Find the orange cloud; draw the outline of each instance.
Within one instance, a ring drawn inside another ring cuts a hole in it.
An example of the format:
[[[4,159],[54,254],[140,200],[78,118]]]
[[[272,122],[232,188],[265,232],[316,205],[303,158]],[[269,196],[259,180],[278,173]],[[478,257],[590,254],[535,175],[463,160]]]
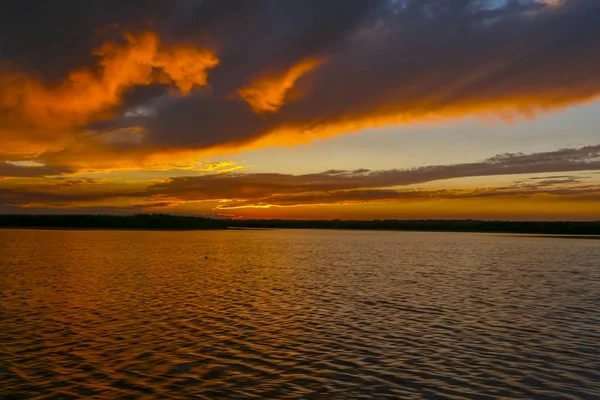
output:
[[[218,65],[219,62],[215,55],[209,50],[200,50],[193,47],[185,47],[179,46],[163,51],[159,51],[151,62],[153,67],[162,69],[162,80],[167,82],[171,81],[179,88],[182,93],[187,95],[196,86],[205,86],[207,83],[207,70]]]
[[[285,102],[286,94],[293,88],[296,81],[304,75],[317,68],[323,62],[316,59],[306,59],[297,63],[283,73],[273,76],[261,77],[255,80],[249,85],[239,90],[239,94],[252,108],[256,113],[273,112],[277,111]]]
[[[188,94],[193,87],[207,85],[207,70],[218,65],[219,61],[212,51],[185,46],[161,46],[158,36],[150,31],[136,36],[126,35],[127,44],[123,45],[107,43],[93,53],[99,57],[98,71],[80,70],[72,72],[64,82],[57,86],[50,87],[31,77],[18,73],[8,74],[0,79],[2,90],[0,94],[0,111],[6,111],[0,120],[5,126],[26,129],[28,133],[32,133],[32,127],[42,128],[42,134],[51,130],[54,137],[58,131],[64,132],[91,121],[121,103],[125,92],[135,86],[156,83],[174,84],[184,94]]]

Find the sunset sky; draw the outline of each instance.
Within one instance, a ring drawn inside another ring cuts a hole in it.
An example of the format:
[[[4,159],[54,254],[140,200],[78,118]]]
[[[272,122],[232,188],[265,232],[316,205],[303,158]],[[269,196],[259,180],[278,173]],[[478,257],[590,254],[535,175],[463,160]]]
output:
[[[152,212],[246,218],[341,219],[421,219],[600,220],[600,1],[596,0],[156,0],[84,0],[46,1],[2,0],[0,8],[0,213],[129,213]]]

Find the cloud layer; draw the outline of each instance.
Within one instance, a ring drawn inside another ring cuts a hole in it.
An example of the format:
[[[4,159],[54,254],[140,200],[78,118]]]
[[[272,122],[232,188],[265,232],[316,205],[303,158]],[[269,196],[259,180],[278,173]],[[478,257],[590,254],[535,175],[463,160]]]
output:
[[[544,153],[528,154],[503,154],[480,162],[449,165],[434,165],[402,170],[373,171],[362,169],[351,171],[331,170],[316,174],[297,175],[285,174],[231,174],[173,178],[150,187],[146,193],[158,197],[172,197],[182,200],[194,201],[203,200],[230,200],[218,208],[249,206],[320,204],[402,199],[422,199],[440,197],[461,197],[466,195],[459,191],[403,191],[401,187],[459,178],[600,170],[600,145],[576,149],[567,149]],[[500,195],[543,193],[545,189],[552,188],[552,194],[559,184],[577,183],[573,181],[563,182],[549,179],[535,182],[534,186],[515,186],[509,193],[505,190],[468,190],[469,196],[493,193]]]
[[[600,52],[600,3],[594,0],[568,0],[559,3],[524,0],[511,0],[499,8],[496,2],[476,0],[318,0],[291,2],[265,0],[225,2],[214,0],[145,1],[143,6],[131,7],[115,1],[64,2],[64,7],[9,0],[0,8],[0,137],[10,145],[1,150],[0,160],[35,159],[57,166],[108,165],[115,157],[132,164],[142,164],[150,157],[172,154],[175,158],[200,156],[203,150],[277,143],[288,144],[380,125],[471,115],[494,115],[509,119],[518,114],[530,115],[591,100],[600,94]]]
[[[16,212],[33,209],[53,208],[58,212],[75,208],[92,213],[103,207],[113,207],[113,211],[125,212],[130,211],[192,212],[198,204],[202,213],[231,213],[234,217],[240,210],[272,208],[393,203],[398,204],[442,200],[498,198],[545,196],[582,201],[597,206],[600,201],[600,145],[573,149],[564,149],[551,152],[528,154],[502,154],[479,162],[447,165],[434,165],[408,169],[373,171],[362,169],[351,171],[334,170],[302,175],[266,173],[243,173],[225,169],[219,174],[208,169],[204,175],[175,177],[156,181],[149,181],[140,189],[104,179],[84,179],[59,176],[8,187],[0,192],[0,203],[5,210],[9,208]],[[456,184],[456,178],[497,177],[508,177],[508,183],[466,187]],[[26,177],[23,172],[14,173],[9,171],[13,177]],[[439,183],[437,187],[424,187],[431,182]],[[39,167],[19,167],[23,169],[32,168],[37,172]]]

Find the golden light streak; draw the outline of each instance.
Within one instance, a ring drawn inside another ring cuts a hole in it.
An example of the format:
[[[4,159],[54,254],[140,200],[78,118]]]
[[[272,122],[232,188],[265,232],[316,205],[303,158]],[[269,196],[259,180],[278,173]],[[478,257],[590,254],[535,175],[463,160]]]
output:
[[[288,147],[311,144],[314,140],[354,133],[367,129],[379,128],[389,126],[421,124],[442,124],[460,120],[470,116],[489,122],[494,119],[500,119],[507,123],[513,123],[523,118],[534,119],[539,113],[562,110],[574,104],[583,105],[597,100],[600,96],[596,94],[575,98],[565,97],[564,99],[554,98],[547,99],[535,98],[506,99],[506,101],[488,101],[451,105],[445,107],[438,110],[420,110],[416,111],[376,112],[343,116],[335,120],[321,122],[313,125],[309,122],[300,124],[293,124],[273,130],[256,139],[243,144],[225,144],[206,150],[208,154],[227,155],[236,152],[253,150],[276,146]]]
[[[251,208],[232,210],[238,218],[253,219],[361,219],[365,220],[382,219],[466,219],[503,220],[597,220],[599,201],[585,201],[569,196],[537,195],[532,197],[511,196],[492,198],[458,199],[404,203],[392,202],[385,202],[339,205],[327,205],[296,207]]]

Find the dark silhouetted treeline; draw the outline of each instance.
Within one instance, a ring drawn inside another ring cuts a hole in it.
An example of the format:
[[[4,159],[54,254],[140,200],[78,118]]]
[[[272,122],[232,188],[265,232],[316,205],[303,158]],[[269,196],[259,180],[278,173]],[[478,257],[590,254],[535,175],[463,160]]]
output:
[[[285,228],[308,229],[337,229],[360,230],[391,230],[414,231],[480,232],[503,233],[551,234],[570,235],[600,235],[600,221],[596,222],[531,222],[460,220],[379,220],[367,221],[345,220],[317,220],[313,221],[305,220],[238,220],[230,222],[230,226],[253,228]]]
[[[540,222],[506,221],[450,220],[379,220],[367,221],[345,220],[234,220],[214,219],[201,217],[160,214],[118,215],[14,215],[0,215],[0,228],[53,228],[76,229],[129,229],[152,230],[193,230],[239,228],[266,228],[374,230],[423,231],[513,233],[571,235],[600,235],[600,222]]]
[[[54,228],[77,229],[128,229],[151,230],[188,230],[227,229],[227,221],[207,218],[158,214],[141,214],[137,215],[0,215],[0,227],[25,228]]]

